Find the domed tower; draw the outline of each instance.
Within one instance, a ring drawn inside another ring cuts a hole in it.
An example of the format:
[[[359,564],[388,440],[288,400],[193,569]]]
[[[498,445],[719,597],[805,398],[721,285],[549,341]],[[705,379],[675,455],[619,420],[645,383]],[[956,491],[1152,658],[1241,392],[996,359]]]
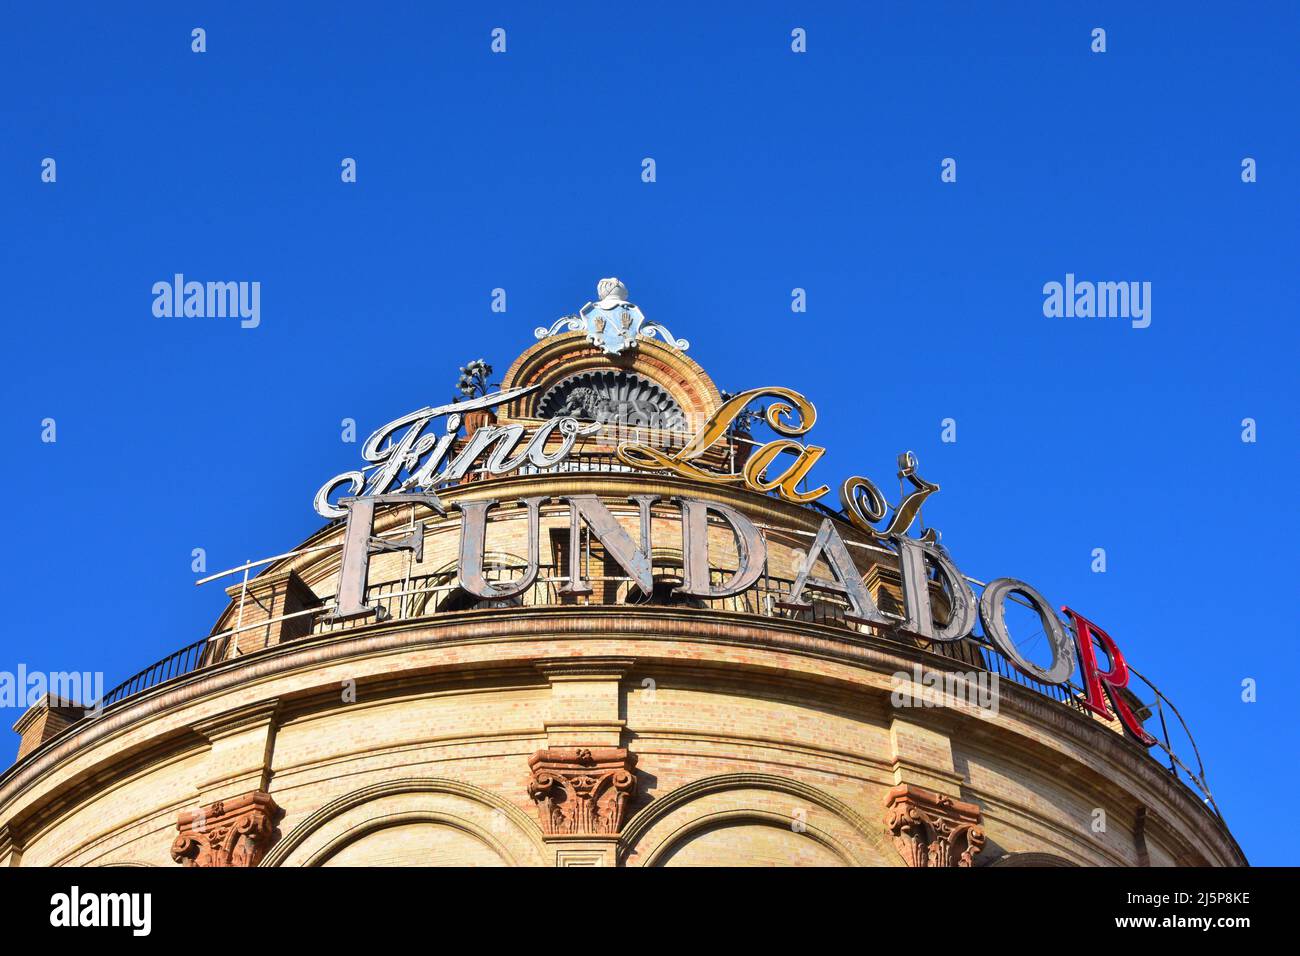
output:
[[[585,307],[542,328],[496,383],[486,362],[463,368],[460,401],[413,411],[374,431],[357,465],[321,486],[315,506],[328,521],[314,536],[274,558],[215,577],[231,599],[209,634],[119,685],[92,714],[52,698],[22,717],[20,761],[0,778],[0,859],[14,865],[288,866],[337,865],[818,865],[903,866],[1244,864],[1241,852],[1203,792],[1204,773],[1168,748],[1151,749],[1115,720],[1122,706],[1139,723],[1172,720],[1165,698],[1117,687],[1108,714],[1094,691],[1035,664],[971,624],[992,597],[1037,595],[1021,581],[975,595],[932,532],[908,537],[930,486],[909,454],[899,460],[914,495],[889,506],[866,478],[848,483],[839,508],[818,484],[812,403],[785,387],[726,396],[664,325],[646,318],[618,279],[605,279]]]

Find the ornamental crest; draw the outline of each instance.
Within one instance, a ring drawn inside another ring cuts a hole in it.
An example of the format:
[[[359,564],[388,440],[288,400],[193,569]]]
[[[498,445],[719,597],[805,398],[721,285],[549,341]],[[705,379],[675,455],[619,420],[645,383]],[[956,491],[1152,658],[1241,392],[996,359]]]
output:
[[[597,287],[598,301],[587,303],[577,314],[562,317],[548,328],[540,327],[535,330],[536,338],[541,339],[565,332],[580,331],[585,333],[592,344],[609,354],[618,354],[635,347],[639,336],[650,337],[658,336],[677,349],[684,351],[690,346],[687,340],[674,338],[663,325],[647,320],[639,307],[627,300],[628,289],[616,276],[599,280]]]

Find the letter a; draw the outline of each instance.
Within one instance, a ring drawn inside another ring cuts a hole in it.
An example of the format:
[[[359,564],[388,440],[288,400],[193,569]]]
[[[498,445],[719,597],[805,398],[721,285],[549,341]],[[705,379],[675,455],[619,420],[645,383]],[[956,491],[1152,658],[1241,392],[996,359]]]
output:
[[[877,623],[888,623],[864,585],[845,544],[835,528],[832,518],[825,518],[803,567],[794,584],[787,603],[800,608],[811,608],[811,604],[800,599],[806,587],[842,595],[849,601],[853,616],[861,620]],[[811,577],[812,568],[819,559],[825,559],[837,580]]]

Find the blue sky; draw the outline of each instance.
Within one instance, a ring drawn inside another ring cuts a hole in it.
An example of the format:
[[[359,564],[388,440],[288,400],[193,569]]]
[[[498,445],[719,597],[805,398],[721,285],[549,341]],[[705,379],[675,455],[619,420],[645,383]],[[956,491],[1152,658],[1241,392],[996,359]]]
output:
[[[0,255],[6,310],[1,446],[11,486],[0,572],[6,603],[0,669],[103,670],[110,684],[205,633],[225,601],[217,587],[194,588],[190,549],[204,547],[214,570],[287,549],[319,527],[310,499],[322,480],[354,465],[359,448],[339,442],[339,420],[353,416],[362,432],[451,394],[457,366],[480,355],[502,370],[542,325],[592,299],[597,277],[620,275],[648,316],[667,325],[725,389],[790,385],[816,402],[825,481],[861,471],[890,488],[896,453],[915,449],[924,476],[944,486],[925,509],[965,573],[1020,577],[1099,622],[1180,707],[1196,733],[1219,804],[1252,863],[1300,863],[1296,834],[1260,811],[1260,784],[1284,794],[1297,786],[1296,480],[1297,72],[1300,14],[1296,5],[968,4],[555,5],[321,4],[309,15],[240,2],[10,7],[0,37]],[[151,286],[180,272],[193,279],[261,282],[261,325],[153,316]],[[1152,323],[1044,317],[1042,286],[1065,277],[1152,283]],[[492,28],[507,29],[507,53],[489,53]],[[357,159],[358,182],[340,182],[341,158]],[[807,29],[808,53],[790,52],[792,28]],[[940,421],[957,419],[958,442],[940,442]],[[1090,52],[1092,28],[1107,29],[1107,53]],[[940,182],[942,158],[957,159],[957,183]],[[793,287],[807,289],[808,312],[790,312]],[[193,27],[207,29],[207,53],[190,52]],[[1241,182],[1242,158],[1258,161],[1258,183]],[[489,311],[494,287],[507,289],[508,312]],[[1258,702],[1241,702],[1242,679],[1258,680]],[[1094,547],[1107,549],[1107,573],[1089,570]],[[1244,417],[1258,420],[1258,442],[1241,442]],[[42,158],[57,160],[57,182],[41,183]],[[57,420],[57,443],[40,442],[45,417]],[[642,158],[655,158],[657,182],[641,182]]]

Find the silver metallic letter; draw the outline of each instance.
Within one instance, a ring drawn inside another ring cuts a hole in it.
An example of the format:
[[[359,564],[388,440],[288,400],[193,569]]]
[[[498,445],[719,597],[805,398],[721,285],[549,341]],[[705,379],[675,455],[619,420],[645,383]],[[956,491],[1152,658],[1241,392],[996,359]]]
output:
[[[1064,626],[1044,597],[1027,583],[1009,578],[1000,578],[988,583],[979,601],[980,617],[985,636],[1027,676],[1048,684],[1057,684],[1068,680],[1074,668],[1073,648]],[[1005,621],[1005,602],[1011,593],[1018,593],[1028,600],[1039,617],[1053,654],[1052,666],[1044,669],[1025,658],[1016,647],[1007,629]]]
[[[649,595],[653,590],[650,532],[650,506],[659,499],[657,495],[636,495],[627,500],[639,503],[642,545],[640,549],[596,495],[577,495],[561,498],[570,508],[569,581],[561,590],[562,594],[589,594],[593,590],[582,574],[580,529],[582,521],[586,522],[592,534],[606,549],[608,553],[633,579],[644,594]]]
[[[434,494],[414,495],[381,495],[354,497],[341,500],[339,504],[347,509],[347,520],[344,538],[336,609],[330,617],[334,620],[373,614],[381,621],[387,616],[382,605],[368,606],[364,604],[371,554],[404,550],[413,551],[417,561],[422,560],[424,529],[422,521],[410,535],[397,539],[381,539],[372,535],[375,504],[417,503],[424,504],[440,516],[446,513],[440,501]]]
[[[811,586],[816,589],[839,594],[847,598],[855,618],[876,623],[888,623],[863,584],[861,575],[857,570],[842,539],[836,530],[832,519],[826,518],[807,556],[805,565],[796,579],[787,602],[803,609],[812,605],[800,599],[805,588]],[[812,568],[817,560],[823,556],[838,579],[837,581],[811,577]]]
[[[974,595],[964,577],[945,553],[937,547],[920,540],[899,535],[893,537],[898,549],[906,617],[900,628],[932,641],[949,642],[961,640],[969,634],[975,622],[976,606]],[[926,557],[933,561],[941,576],[946,582],[952,605],[948,624],[941,630],[935,630],[928,578]]]
[[[727,505],[682,497],[679,501],[682,515],[683,584],[675,589],[674,593],[707,598],[725,597],[741,593],[751,587],[762,574],[766,560],[766,544],[759,530],[746,516]],[[734,535],[738,554],[738,567],[727,582],[716,587],[711,584],[708,548],[708,519],[711,512],[722,518]]]
[[[517,596],[530,588],[536,579],[539,568],[539,509],[549,496],[533,496],[518,502],[528,508],[528,566],[523,576],[516,581],[495,585],[485,581],[483,564],[486,541],[486,513],[497,502],[493,500],[462,502],[455,505],[463,514],[459,558],[458,584],[461,588],[476,597],[488,599],[503,599]]]

